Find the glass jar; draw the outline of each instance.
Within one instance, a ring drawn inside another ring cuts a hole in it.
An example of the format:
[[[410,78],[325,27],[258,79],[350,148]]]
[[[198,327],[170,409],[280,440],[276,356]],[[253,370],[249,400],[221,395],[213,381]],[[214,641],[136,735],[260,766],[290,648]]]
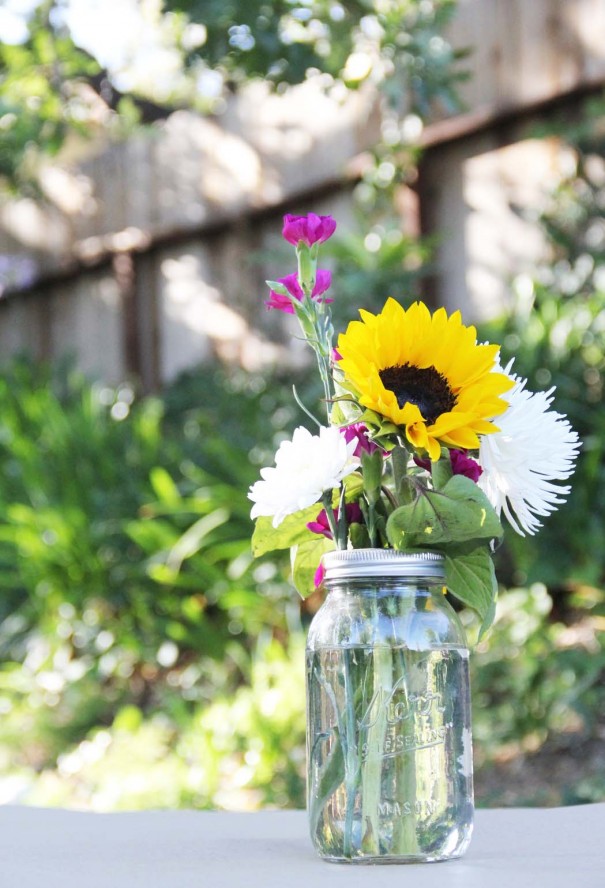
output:
[[[378,548],[330,552],[324,556],[326,600],[313,619],[308,635],[306,662],[307,696],[307,804],[312,842],[320,856],[331,861],[365,863],[414,863],[444,860],[462,855],[470,842],[474,814],[468,655],[462,625],[444,595],[444,559],[436,553],[407,554]]]

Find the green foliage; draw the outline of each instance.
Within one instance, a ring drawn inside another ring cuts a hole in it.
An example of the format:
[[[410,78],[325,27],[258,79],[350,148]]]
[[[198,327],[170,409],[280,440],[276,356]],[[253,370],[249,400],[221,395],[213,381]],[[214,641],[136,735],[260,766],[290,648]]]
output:
[[[325,250],[335,267],[333,291],[336,295],[332,308],[336,329],[345,329],[350,320],[358,320],[358,307],[371,311],[381,310],[387,298],[392,295],[406,307],[418,293],[420,280],[425,273],[431,245],[401,234],[401,219],[394,217],[392,206],[388,212],[379,211],[377,219],[375,209],[384,190],[391,201],[393,182],[370,184],[370,173],[366,172],[362,186],[358,187],[355,196],[364,211],[366,218],[359,218],[359,234],[355,230],[339,233],[325,245]],[[368,232],[367,215],[368,211],[377,220]]]
[[[513,371],[528,378],[532,389],[557,388],[554,409],[567,415],[583,443],[567,502],[547,520],[537,536],[526,540],[509,538],[508,545],[520,579],[545,581],[550,587],[564,587],[569,581],[605,584],[605,557],[602,544],[605,533],[605,416],[602,409],[605,367],[605,232],[601,213],[604,199],[605,145],[602,138],[603,104],[588,105],[586,115],[576,132],[566,129],[568,165],[571,157],[575,161],[553,192],[540,220],[553,254],[548,263],[538,267],[532,276],[525,275],[515,282],[515,300],[512,312],[484,333],[503,342],[503,361],[515,357]]]
[[[298,544],[292,549],[292,577],[294,585],[301,597],[305,598],[316,592],[315,576],[322,557],[325,553],[334,550],[334,542],[322,536],[317,537]]]
[[[296,544],[309,540],[310,534],[306,527],[307,523],[315,520],[320,509],[318,503],[292,514],[286,516],[278,527],[274,529],[271,517],[261,517],[256,520],[252,540],[253,556],[258,557],[274,550],[287,549]]]
[[[368,0],[306,0],[302,3],[295,0],[177,0],[166,0],[164,8],[185,13],[189,21],[202,23],[206,30],[205,41],[187,55],[187,63],[194,64],[201,59],[209,68],[224,72],[227,81],[236,84],[255,78],[267,79],[279,86],[302,83],[311,71],[321,71],[341,80],[350,88],[357,88],[371,71],[371,57],[367,69],[355,70],[346,65],[351,55],[376,42],[384,62],[390,62],[392,78],[399,86],[388,91],[390,103],[425,114],[438,96],[444,105],[457,103],[452,88],[453,75],[452,67],[457,58],[446,42],[433,39],[449,20],[454,8],[453,0],[432,0],[428,3],[417,0],[393,0],[387,4]]]
[[[118,710],[111,725],[92,729],[84,739],[63,752],[55,769],[49,762],[37,776],[29,766],[12,764],[13,778],[19,781],[22,799],[30,804],[66,806],[85,804],[100,810],[132,810],[154,808],[242,808],[304,806],[304,640],[300,634],[292,638],[286,650],[275,641],[258,648],[253,658],[248,684],[227,697],[219,693],[208,705],[196,705],[189,712],[176,718],[168,712],[147,715],[137,706],[127,705]]]
[[[489,628],[494,615],[497,586],[489,543],[502,536],[503,530],[499,518],[485,495],[474,482],[462,475],[451,476],[451,462],[447,457],[433,463],[433,478],[436,482],[441,476],[445,482],[441,488],[431,490],[419,485],[413,489],[413,501],[396,508],[389,516],[386,527],[387,535],[392,546],[398,550],[435,549],[446,556],[446,584],[450,592],[465,605],[477,611],[482,622],[480,635]],[[450,472],[438,468],[442,461],[447,461]]]
[[[491,626],[495,616],[496,602],[498,587],[491,552],[487,546],[469,543],[465,545],[449,547],[445,550],[446,585],[449,591],[464,605],[473,609],[480,616],[479,640]]]
[[[583,606],[584,614],[576,629],[570,629],[552,618],[552,600],[544,585],[538,583],[528,588],[512,589],[502,596],[498,606],[498,616],[488,641],[479,647],[474,656],[473,690],[474,694],[474,735],[480,765],[497,757],[499,750],[512,744],[519,753],[525,748],[538,748],[550,736],[569,737],[568,743],[577,743],[579,738],[597,734],[605,703],[605,640],[598,628],[605,612],[605,597],[601,594],[591,602],[578,598],[575,604]]]
[[[185,711],[167,704],[192,681],[185,670],[183,685],[174,686],[162,707],[150,712],[131,704],[118,707],[112,722],[89,730],[61,754],[56,766],[52,760],[35,758],[41,732],[42,688],[37,697],[38,706],[28,708],[28,760],[23,755],[23,720],[12,710],[6,712],[7,684],[27,681],[22,670],[3,671],[0,692],[5,714],[0,729],[0,766],[10,772],[10,786],[19,785],[21,799],[31,804],[90,805],[100,810],[156,807],[253,808],[269,804],[281,807],[304,806],[304,689],[303,636],[294,632],[287,649],[276,642],[255,649],[248,682],[233,694],[216,692],[211,702],[195,703]],[[599,737],[604,709],[605,647],[599,621],[605,619],[605,599],[578,597],[574,604],[583,612],[582,622],[571,629],[552,618],[552,601],[543,584],[511,590],[499,601],[498,618],[487,642],[482,643],[471,657],[475,763],[482,773],[503,755],[520,755],[551,740],[561,752],[592,736]],[[550,785],[551,805],[603,800],[603,781],[587,779],[583,761],[576,761],[560,786]],[[324,790],[339,777],[339,755],[334,755],[333,770],[325,769]],[[512,802],[530,804],[533,799],[529,788]],[[497,803],[511,803],[511,795]],[[467,625],[471,614],[462,612]]]
[[[226,415],[223,423],[211,407],[186,410],[187,382],[169,393],[166,408],[158,399],[135,400],[128,386],[114,390],[88,383],[72,371],[55,376],[20,361],[6,369],[0,381],[2,424],[0,431],[0,654],[4,661],[2,674],[12,706],[26,717],[27,701],[38,700],[46,706],[39,728],[49,757],[100,722],[111,722],[117,708],[129,702],[145,708],[160,704],[168,674],[178,683],[195,662],[195,684],[183,695],[190,698],[207,698],[216,687],[233,688],[249,668],[249,652],[258,634],[285,631],[293,617],[284,604],[290,595],[284,561],[265,561],[251,567],[249,503],[245,493],[256,471],[250,464],[246,436],[253,435],[264,393],[240,391],[237,411],[225,407],[227,391],[233,393],[235,382],[222,379],[222,394],[215,390],[216,410]],[[233,445],[215,436],[215,428],[231,428]],[[246,433],[238,434],[236,427],[253,415]],[[13,663],[24,662],[21,684]],[[267,447],[273,431],[265,420]]]
[[[76,48],[69,36],[59,32],[49,24],[50,9],[55,4],[45,1],[34,11],[30,23],[30,32],[27,41],[20,45],[0,44],[0,180],[18,190],[32,186],[33,160],[40,146],[48,156],[56,155],[70,132],[82,136],[92,129],[92,108],[87,106],[86,94],[79,89],[84,82],[99,72],[100,68],[96,61]]]
[[[400,549],[421,548],[427,546],[440,548],[449,543],[457,544],[472,541],[488,541],[502,536],[503,530],[498,517],[485,495],[472,480],[462,475],[455,475],[449,479],[443,488],[434,490],[419,486],[412,502],[399,507],[392,512],[387,523],[387,532],[393,546]]]

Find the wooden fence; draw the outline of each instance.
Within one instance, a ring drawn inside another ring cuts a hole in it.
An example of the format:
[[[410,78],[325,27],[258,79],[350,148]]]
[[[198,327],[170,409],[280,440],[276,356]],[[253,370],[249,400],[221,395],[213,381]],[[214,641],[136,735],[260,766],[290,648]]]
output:
[[[250,368],[281,358],[289,321],[258,309],[268,270],[263,255],[276,245],[283,211],[333,212],[345,228],[351,219],[350,184],[356,157],[376,141],[379,124],[376,96],[368,88],[342,104],[308,83],[284,96],[270,95],[262,84],[231,104],[219,122],[179,111],[162,129],[101,150],[81,163],[76,175],[50,167],[42,181],[52,203],[45,207],[23,200],[0,209],[0,252],[14,264],[13,284],[0,304],[0,346],[3,356],[23,349],[46,360],[73,351],[84,370],[112,382],[137,375],[150,390],[192,365],[215,355]],[[535,205],[560,163],[556,142],[531,139],[531,123],[562,111],[572,114],[580,99],[605,84],[605,3],[601,0],[461,0],[449,37],[456,47],[470,47],[471,78],[463,89],[467,112],[429,125],[422,136],[425,152],[418,184],[419,226],[440,239],[432,299],[477,317],[493,315],[506,303],[509,279],[533,262],[543,247],[538,234],[517,208]]]

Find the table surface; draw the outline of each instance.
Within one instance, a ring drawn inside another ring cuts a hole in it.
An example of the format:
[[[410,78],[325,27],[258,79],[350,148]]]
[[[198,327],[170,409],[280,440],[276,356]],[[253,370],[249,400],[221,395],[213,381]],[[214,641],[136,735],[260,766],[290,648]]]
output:
[[[0,888],[176,888],[299,888],[409,886],[415,888],[588,888],[605,888],[605,803],[564,808],[478,810],[471,849],[460,860],[424,865],[358,866],[329,864],[316,858],[308,837],[304,811],[241,813],[174,811],[98,814],[14,806],[0,807]]]

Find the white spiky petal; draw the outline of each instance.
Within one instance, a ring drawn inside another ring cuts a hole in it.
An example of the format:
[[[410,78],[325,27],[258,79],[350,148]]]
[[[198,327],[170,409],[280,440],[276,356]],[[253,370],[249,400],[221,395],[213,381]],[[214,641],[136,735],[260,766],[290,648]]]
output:
[[[348,442],[336,426],[320,428],[318,435],[313,435],[305,428],[301,426],[294,431],[292,440],[282,442],[275,455],[275,467],[261,468],[262,479],[251,486],[248,496],[255,504],[251,511],[251,517],[267,516],[272,518],[273,527],[277,528],[288,515],[319,502],[323,493],[338,487],[343,478],[355,470],[361,462],[353,455],[357,445],[356,439]]]
[[[554,388],[546,392],[531,392],[526,389],[527,380],[510,374],[510,363],[505,371],[516,384],[502,397],[509,402],[509,408],[494,420],[500,431],[482,437],[478,460],[483,470],[478,483],[498,513],[503,513],[516,532],[523,536],[527,533],[533,536],[543,524],[539,519],[555,511],[570,491],[570,486],[556,483],[571,477],[580,445],[578,437],[565,416],[549,409],[553,399]]]

